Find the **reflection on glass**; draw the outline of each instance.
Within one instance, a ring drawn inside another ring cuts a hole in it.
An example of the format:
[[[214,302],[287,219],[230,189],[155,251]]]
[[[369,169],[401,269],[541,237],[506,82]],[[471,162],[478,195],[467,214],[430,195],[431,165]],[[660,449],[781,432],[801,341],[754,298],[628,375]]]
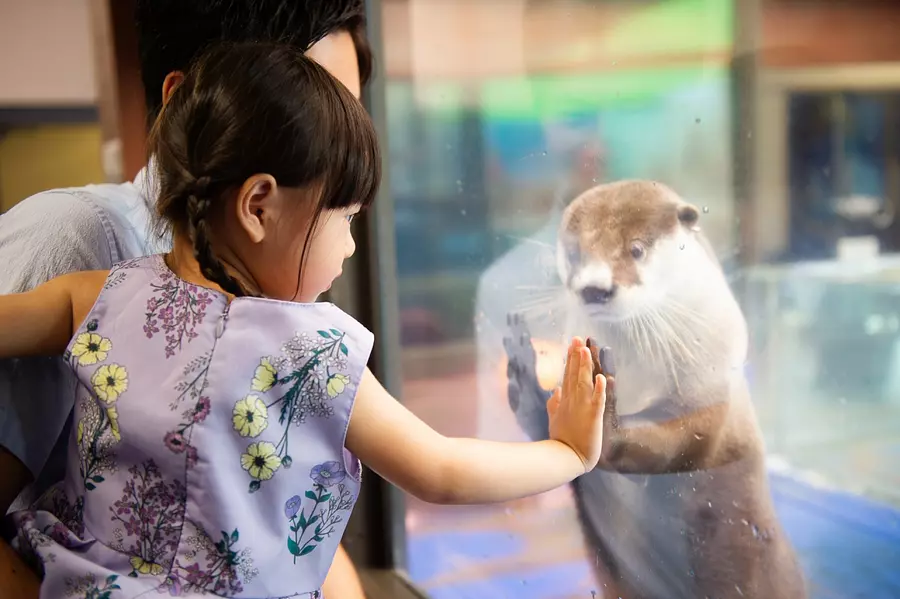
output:
[[[826,18],[859,28],[887,18],[873,9],[754,2],[761,25],[755,45],[788,47],[759,57],[754,87],[735,85],[735,36],[751,13],[719,0],[490,2],[384,1],[391,191],[395,205],[405,404],[443,434],[510,440],[546,437],[541,401],[559,377],[565,335],[593,335],[616,350],[619,425],[605,466],[567,488],[502,506],[445,509],[407,501],[408,569],[413,580],[435,598],[702,597],[900,597],[900,481],[896,461],[900,436],[900,265],[894,211],[900,199],[900,150],[896,138],[900,77],[884,71],[882,89],[837,78],[827,61],[866,61],[866,48],[833,40],[821,57],[777,40],[811,31]],[[763,108],[749,132],[734,106],[749,98]],[[735,173],[750,173],[755,196],[735,188]],[[616,184],[631,179],[660,181],[663,186]]]

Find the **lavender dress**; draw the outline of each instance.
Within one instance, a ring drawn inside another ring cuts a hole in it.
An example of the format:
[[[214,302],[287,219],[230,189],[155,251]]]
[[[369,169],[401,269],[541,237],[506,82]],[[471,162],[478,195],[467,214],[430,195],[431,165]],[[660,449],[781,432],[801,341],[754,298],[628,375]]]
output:
[[[219,596],[250,598],[317,597],[360,489],[360,462],[343,447],[357,386],[372,347],[372,334],[332,304],[300,304],[240,297],[229,304],[224,296],[177,279],[158,255],[121,263],[113,269],[96,304],[69,346],[66,357],[80,382],[66,479],[29,510],[13,514],[18,527],[17,548],[37,559],[44,571],[41,598],[113,599],[167,595],[182,597]]]

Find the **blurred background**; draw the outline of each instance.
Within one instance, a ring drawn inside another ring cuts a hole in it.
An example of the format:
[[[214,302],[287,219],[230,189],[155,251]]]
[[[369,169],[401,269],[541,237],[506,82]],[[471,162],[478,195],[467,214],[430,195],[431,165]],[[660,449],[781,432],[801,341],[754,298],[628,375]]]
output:
[[[703,210],[703,227],[716,248],[751,326],[750,381],[767,444],[772,488],[780,518],[802,561],[815,599],[900,597],[900,224],[900,2],[857,0],[383,0],[371,3],[382,32],[375,49],[382,77],[392,238],[375,240],[372,251],[389,261],[399,345],[385,356],[400,375],[403,402],[441,433],[496,439],[522,439],[504,397],[505,367],[494,367],[491,344],[479,346],[479,314],[528,305],[529,293],[514,288],[491,294],[489,274],[510,251],[552,244],[554,219],[565,202],[596,183],[635,177],[661,180]],[[143,164],[141,97],[135,62],[116,47],[134,42],[125,5],[87,0],[0,0],[0,210],[43,188],[130,179]],[[562,599],[598,596],[568,490],[563,489],[537,498],[489,508],[440,508],[408,500],[390,515],[409,578],[434,599],[501,598]]]

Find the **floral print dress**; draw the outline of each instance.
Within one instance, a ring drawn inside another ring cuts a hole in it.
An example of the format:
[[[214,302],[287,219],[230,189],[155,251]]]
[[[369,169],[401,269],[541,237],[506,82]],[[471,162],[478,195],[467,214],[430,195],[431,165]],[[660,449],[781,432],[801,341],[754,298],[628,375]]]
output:
[[[249,598],[316,597],[355,503],[360,485],[360,464],[343,445],[358,384],[374,340],[364,327],[330,303],[300,304],[253,298],[233,299],[183,281],[171,272],[160,255],[120,263],[110,273],[99,299],[69,346],[65,356],[79,380],[66,478],[29,510],[14,513],[18,549],[35,560],[44,573],[41,598],[115,599],[164,595],[182,597],[216,596]]]

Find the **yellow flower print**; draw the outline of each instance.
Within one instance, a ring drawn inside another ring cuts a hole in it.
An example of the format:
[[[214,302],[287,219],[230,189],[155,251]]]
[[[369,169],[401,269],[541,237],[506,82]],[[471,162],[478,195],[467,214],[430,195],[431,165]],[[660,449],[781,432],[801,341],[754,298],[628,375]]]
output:
[[[331,376],[326,385],[326,389],[329,397],[333,398],[343,393],[350,381],[349,377],[343,374],[338,373]]]
[[[119,431],[117,408],[115,406],[107,408],[106,413],[108,417],[110,423],[110,427],[111,433],[117,442],[121,440],[120,429]]]
[[[235,430],[243,437],[256,437],[268,426],[268,417],[267,408],[264,402],[256,395],[249,395],[235,403],[233,410],[233,425]]]
[[[112,347],[111,341],[95,333],[87,332],[77,336],[71,351],[72,356],[76,357],[79,365],[84,366],[93,365],[106,359],[108,354]]]
[[[272,477],[281,464],[281,460],[276,454],[276,448],[274,444],[267,442],[257,442],[249,445],[246,453],[242,454],[241,459],[241,466],[254,478],[260,480],[268,480]]]
[[[275,384],[277,377],[277,371],[267,358],[263,358],[256,369],[252,383],[252,390],[264,393],[270,390]]]
[[[135,572],[143,575],[158,576],[163,573],[163,568],[161,565],[151,562],[145,560],[139,556],[132,556],[130,559],[130,563]]]
[[[93,389],[99,399],[108,404],[115,402],[120,395],[127,389],[128,383],[128,377],[126,369],[122,366],[115,364],[111,364],[99,367],[91,379]]]
[[[77,443],[80,445],[83,439],[84,429],[84,424],[83,420],[78,421],[77,430]]]

